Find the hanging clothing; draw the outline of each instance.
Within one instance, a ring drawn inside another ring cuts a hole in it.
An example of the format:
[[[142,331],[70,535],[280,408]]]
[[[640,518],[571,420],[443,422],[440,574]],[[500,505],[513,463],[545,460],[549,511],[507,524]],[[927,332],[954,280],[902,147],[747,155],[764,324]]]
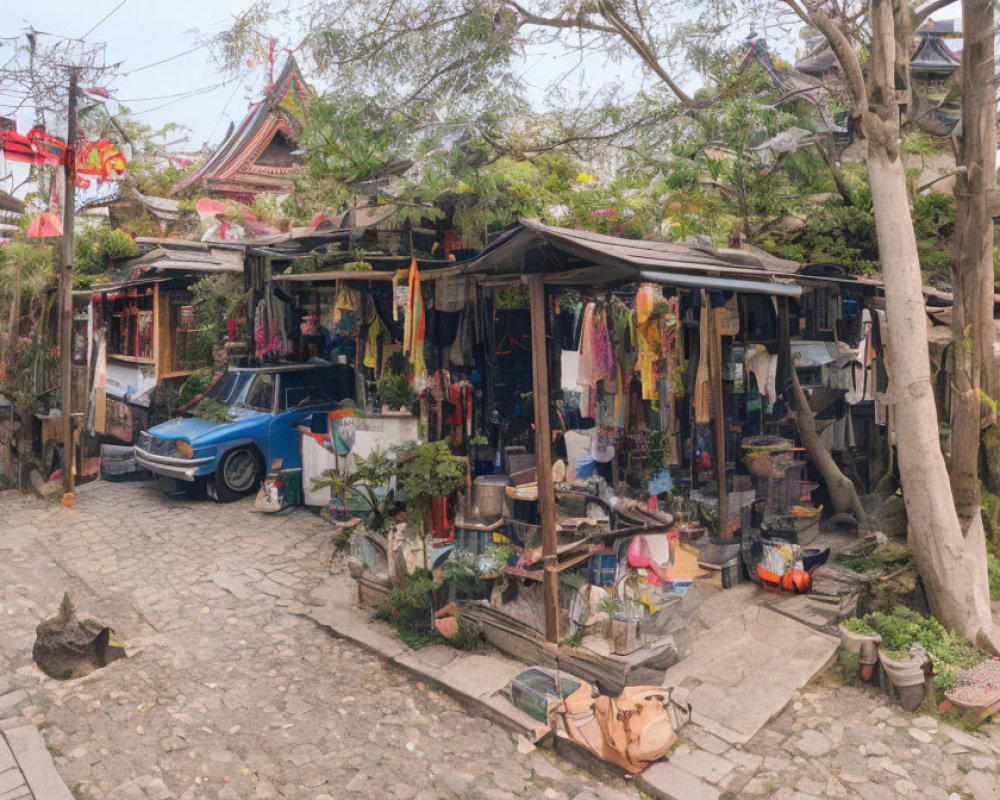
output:
[[[594,316],[596,304],[592,302],[587,304],[584,313],[581,333],[577,377],[577,382],[581,389],[581,414],[586,417],[594,416],[592,412],[594,375],[593,338]]]
[[[595,311],[593,325],[593,340],[592,344],[593,362],[593,382],[602,381],[607,383],[609,387],[616,380],[617,372],[614,353],[607,324],[607,315],[606,310],[602,308]]]
[[[405,325],[404,330],[404,354],[408,355],[414,376],[420,378],[426,377],[427,371],[424,356],[425,327],[426,323],[424,306],[422,297],[419,272],[415,257],[411,262],[408,274],[408,288]]]
[[[661,358],[661,337],[660,320],[656,310],[657,305],[663,301],[662,291],[659,287],[649,284],[645,284],[639,287],[636,297],[637,363],[642,390],[642,399],[652,401],[658,398],[656,383],[656,362]]]
[[[363,366],[377,371],[380,340],[388,336],[389,331],[383,323],[380,317],[376,314],[374,320],[369,326],[366,334],[363,358]]]
[[[779,358],[778,354],[770,355],[765,346],[759,344],[747,348],[744,361],[746,371],[754,375],[758,389],[762,397],[766,397],[769,405],[773,405],[777,399],[777,368]]]
[[[710,419],[710,395],[708,358],[709,346],[709,315],[712,311],[707,301],[701,307],[699,318],[699,361],[695,378],[694,397],[694,414],[696,424],[708,423]]]

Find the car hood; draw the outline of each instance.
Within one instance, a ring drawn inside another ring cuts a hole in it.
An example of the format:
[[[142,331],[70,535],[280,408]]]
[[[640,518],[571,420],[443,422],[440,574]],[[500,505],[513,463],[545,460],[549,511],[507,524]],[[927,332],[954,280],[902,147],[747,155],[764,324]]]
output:
[[[230,413],[233,417],[232,421],[224,423],[216,423],[197,417],[179,417],[147,430],[150,435],[164,439],[186,439],[194,446],[207,445],[247,435],[257,431],[271,419],[271,415],[264,412],[242,408],[230,408]]]

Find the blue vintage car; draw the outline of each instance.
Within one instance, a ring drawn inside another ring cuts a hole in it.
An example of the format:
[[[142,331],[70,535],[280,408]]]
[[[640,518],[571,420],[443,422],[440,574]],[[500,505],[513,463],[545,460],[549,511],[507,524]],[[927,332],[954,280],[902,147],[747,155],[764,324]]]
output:
[[[283,468],[301,467],[301,457],[299,425],[309,425],[314,413],[334,410],[342,400],[354,397],[354,372],[346,365],[295,364],[255,368],[238,368],[229,370],[206,394],[230,409],[231,422],[216,423],[191,415],[174,419],[140,433],[135,448],[137,464],[159,476],[162,488],[169,493],[182,492],[189,495],[203,495],[210,484],[219,501],[228,502],[249,495],[257,490],[269,466],[281,458]]]

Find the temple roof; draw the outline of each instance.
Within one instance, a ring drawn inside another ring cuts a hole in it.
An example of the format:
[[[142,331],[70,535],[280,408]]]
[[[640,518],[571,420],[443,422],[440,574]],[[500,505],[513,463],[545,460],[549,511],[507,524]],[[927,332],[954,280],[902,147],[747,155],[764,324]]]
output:
[[[289,57],[284,67],[264,98],[251,106],[246,117],[226,138],[201,167],[172,188],[170,195],[201,182],[210,195],[224,196],[249,202],[258,193],[285,193],[292,189],[294,173],[300,168],[300,162],[294,151],[298,148],[297,139],[301,131],[303,106],[309,102],[310,92],[294,59]]]
[[[814,104],[820,103],[827,93],[826,88],[815,78],[799,70],[775,65],[764,38],[756,38],[749,41],[749,48],[738,69],[742,73],[754,62],[758,63],[771,77],[776,87],[782,94],[778,104],[797,99],[803,99]]]
[[[940,36],[921,34],[919,44],[911,59],[910,66],[912,72],[936,72],[951,73],[958,69],[961,63],[960,56],[953,51]]]

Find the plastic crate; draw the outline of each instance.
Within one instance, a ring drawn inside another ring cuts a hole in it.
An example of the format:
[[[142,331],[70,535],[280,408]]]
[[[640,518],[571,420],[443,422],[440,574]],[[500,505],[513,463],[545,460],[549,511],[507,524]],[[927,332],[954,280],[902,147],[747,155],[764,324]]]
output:
[[[516,676],[511,683],[511,697],[513,704],[540,722],[547,723],[550,707],[578,689],[582,683],[569,676],[542,667],[534,667]]]
[[[102,445],[100,463],[100,473],[102,480],[113,482],[120,482],[136,480],[147,480],[150,476],[149,472],[138,465],[133,447],[113,445]]]
[[[599,552],[592,555],[589,560],[588,579],[589,583],[604,588],[612,586],[616,579],[618,567],[618,558],[614,552]]]

